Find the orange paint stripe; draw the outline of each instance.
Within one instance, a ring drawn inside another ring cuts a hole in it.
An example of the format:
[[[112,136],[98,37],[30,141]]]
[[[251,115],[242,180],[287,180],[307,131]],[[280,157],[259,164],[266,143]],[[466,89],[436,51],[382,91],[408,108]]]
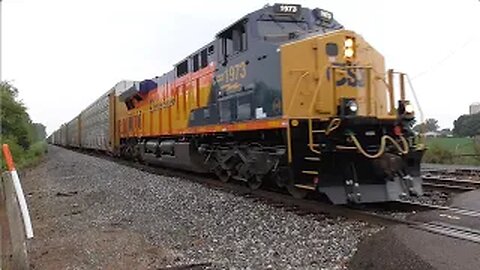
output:
[[[2,149],[5,161],[6,161],[7,167],[9,171],[14,171],[15,169],[14,163],[13,160],[8,144],[3,144]]]

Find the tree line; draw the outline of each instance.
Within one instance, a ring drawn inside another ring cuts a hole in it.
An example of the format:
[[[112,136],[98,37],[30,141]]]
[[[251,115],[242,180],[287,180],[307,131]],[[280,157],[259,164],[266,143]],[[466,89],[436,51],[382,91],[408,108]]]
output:
[[[46,148],[45,143],[46,133],[46,129],[44,125],[40,123],[34,123],[27,112],[27,108],[18,97],[19,90],[7,82],[0,82],[0,118],[1,122],[0,129],[0,140],[2,144],[8,144],[16,162],[19,166],[26,165],[44,152]],[[4,167],[3,156],[2,159],[2,167]]]
[[[455,120],[453,124],[454,127],[451,131],[452,135],[459,137],[472,137],[480,135],[480,113],[469,115],[462,115]],[[438,120],[432,118],[428,118],[422,123],[418,124],[413,127],[413,130],[417,132],[439,132],[443,134],[444,132],[450,133],[450,129],[445,129],[439,130]]]
[[[458,118],[458,119],[454,121],[454,126],[453,131],[457,136],[466,137],[472,137],[478,135],[480,135],[480,113],[476,113],[478,114],[467,115],[463,115]]]

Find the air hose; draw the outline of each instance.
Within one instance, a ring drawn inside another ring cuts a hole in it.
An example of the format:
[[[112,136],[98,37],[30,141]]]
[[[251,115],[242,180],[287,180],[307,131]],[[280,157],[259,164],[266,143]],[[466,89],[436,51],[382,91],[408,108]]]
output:
[[[350,136],[350,137],[355,145],[357,150],[366,157],[372,159],[378,158],[379,157],[384,154],[386,147],[387,141],[389,141],[397,148],[400,153],[406,155],[409,151],[409,147],[407,142],[405,138],[401,135],[399,136],[401,141],[402,141],[403,147],[403,149],[391,136],[387,135],[382,136],[379,151],[375,154],[370,154],[365,151],[356,137],[353,133]]]

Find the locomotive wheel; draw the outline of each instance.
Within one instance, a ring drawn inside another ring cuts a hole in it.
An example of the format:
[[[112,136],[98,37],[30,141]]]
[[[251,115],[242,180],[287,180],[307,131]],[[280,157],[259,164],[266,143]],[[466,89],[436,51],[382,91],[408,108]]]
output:
[[[225,183],[229,181],[231,178],[231,172],[226,170],[220,169],[216,172],[217,177],[219,178],[221,182]]]
[[[255,175],[255,176],[250,179],[249,178],[248,184],[249,188],[253,190],[259,189],[262,186],[263,182],[263,176],[259,175]]]
[[[286,187],[288,191],[294,198],[301,199],[305,198],[308,195],[309,191],[309,190],[304,189],[294,186],[294,184],[288,184]]]

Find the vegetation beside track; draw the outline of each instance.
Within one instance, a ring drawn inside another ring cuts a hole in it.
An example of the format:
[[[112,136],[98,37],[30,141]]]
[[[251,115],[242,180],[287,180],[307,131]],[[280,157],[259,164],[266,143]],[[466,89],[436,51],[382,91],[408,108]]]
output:
[[[45,126],[39,123],[33,123],[27,112],[27,108],[22,101],[18,99],[18,90],[11,84],[7,82],[0,82],[0,120],[1,124],[0,133],[0,140],[1,144],[8,144],[12,153],[15,162],[18,169],[36,164],[47,150],[47,146],[45,140],[46,135]],[[5,167],[2,155],[0,152],[1,168],[3,171]]]
[[[427,138],[426,143],[428,149],[422,161],[428,163],[451,164],[480,165],[480,146],[473,138],[463,137],[437,137],[435,138]]]

